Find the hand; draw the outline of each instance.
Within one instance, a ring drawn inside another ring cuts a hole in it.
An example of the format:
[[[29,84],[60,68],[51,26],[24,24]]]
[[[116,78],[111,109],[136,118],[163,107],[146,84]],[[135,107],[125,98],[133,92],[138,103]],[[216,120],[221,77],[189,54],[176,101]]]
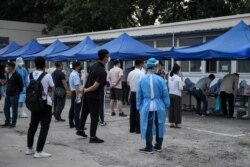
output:
[[[69,96],[71,96],[71,92],[70,91],[66,91],[66,95]]]

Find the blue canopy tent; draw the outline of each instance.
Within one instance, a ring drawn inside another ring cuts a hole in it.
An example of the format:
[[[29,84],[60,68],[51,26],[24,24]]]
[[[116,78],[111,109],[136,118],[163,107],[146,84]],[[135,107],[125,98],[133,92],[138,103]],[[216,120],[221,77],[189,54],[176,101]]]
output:
[[[43,50],[37,53],[28,55],[24,55],[22,56],[24,60],[33,60],[36,58],[34,57],[40,56],[44,56],[46,57],[47,55],[56,53],[64,51],[69,49],[70,47],[64,44],[58,40],[54,41],[53,43]]]
[[[12,42],[0,50],[0,60],[4,60],[2,59],[2,55],[8,54],[15,51],[20,48],[23,47],[14,42]]]
[[[176,60],[201,60],[199,59],[208,60],[232,60],[249,59],[250,57],[250,28],[242,21],[222,35],[208,42],[201,44],[185,48],[177,49],[174,48],[172,51],[173,58]]]
[[[81,53],[93,48],[97,47],[97,46],[94,42],[90,37],[86,37],[85,39],[78,44],[72,48],[68,50],[61,52],[53,54],[50,54],[46,56],[46,59],[52,61],[70,61],[77,60],[76,54]]]
[[[45,48],[45,47],[40,44],[35,40],[33,39],[22,47],[10,53],[2,55],[1,58],[5,60],[13,60],[20,56],[25,55],[33,54],[39,52]]]
[[[143,59],[147,59],[153,57],[157,59],[167,59],[171,58],[167,56],[167,52],[165,53],[160,50],[153,48],[138,41],[128,35],[129,34],[124,33],[117,38],[99,47],[97,47],[88,51],[77,54],[77,59],[80,60],[94,60],[98,59],[98,55],[97,54],[100,49],[107,49],[110,53],[111,58],[113,59],[128,60]]]

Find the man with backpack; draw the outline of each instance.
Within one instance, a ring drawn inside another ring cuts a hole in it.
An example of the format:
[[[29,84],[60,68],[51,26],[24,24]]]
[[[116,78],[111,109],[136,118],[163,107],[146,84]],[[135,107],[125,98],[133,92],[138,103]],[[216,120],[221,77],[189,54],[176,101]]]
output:
[[[54,83],[51,74],[46,73],[45,70],[46,63],[44,58],[40,56],[39,56],[35,58],[35,64],[36,70],[31,73],[30,76],[30,83],[28,87],[27,86],[26,99],[26,104],[27,108],[31,111],[31,120],[30,125],[28,130],[26,155],[34,155],[35,158],[44,158],[49,157],[52,155],[43,151],[49,129],[52,116],[52,99],[49,95],[48,92],[50,88],[52,90],[52,94],[53,96],[54,88]],[[35,152],[33,148],[34,137],[38,127],[39,123],[41,124],[40,134],[37,143],[37,147]]]

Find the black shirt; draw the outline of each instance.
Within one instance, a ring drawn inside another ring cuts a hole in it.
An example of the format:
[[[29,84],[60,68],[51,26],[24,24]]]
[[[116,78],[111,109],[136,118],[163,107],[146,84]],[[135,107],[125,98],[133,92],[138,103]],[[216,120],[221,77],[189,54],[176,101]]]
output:
[[[7,75],[7,82],[6,95],[9,96],[14,96],[18,95],[22,92],[23,88],[23,83],[21,75],[17,72],[15,71],[9,79],[9,75]]]
[[[56,69],[52,74],[52,76],[55,86],[55,88],[59,87],[65,89],[63,85],[62,80],[66,80],[65,75],[61,70]]]
[[[101,95],[101,94],[104,90],[104,86],[106,85],[106,81],[107,73],[106,73],[104,64],[100,62],[97,62],[88,69],[88,77],[86,83],[85,88],[89,88],[90,87],[96,82],[97,82],[101,85],[94,91],[86,93],[86,97],[92,97],[90,98],[100,99]]]

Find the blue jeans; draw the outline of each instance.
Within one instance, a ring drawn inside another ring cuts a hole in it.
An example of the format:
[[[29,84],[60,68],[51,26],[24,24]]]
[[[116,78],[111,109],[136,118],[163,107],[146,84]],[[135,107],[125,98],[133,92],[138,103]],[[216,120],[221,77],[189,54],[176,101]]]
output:
[[[200,114],[206,115],[208,104],[207,99],[205,95],[202,90],[194,88],[192,92],[192,93],[195,98],[197,102],[197,114],[202,115]],[[203,104],[203,108],[201,108],[201,103]]]
[[[16,125],[16,123],[18,112],[18,105],[19,95],[15,95],[17,96],[6,96],[5,98],[4,109],[5,119],[6,117],[5,123],[8,124]],[[10,107],[12,107],[12,122],[11,120],[10,111]]]
[[[146,135],[146,148],[148,149],[152,149],[153,147],[152,143],[153,139],[153,124],[155,124],[156,130],[156,141],[155,148],[159,149],[163,148],[162,147],[163,138],[160,138],[159,135],[159,130],[158,121],[157,112],[155,111],[153,112],[149,112],[148,119],[148,125]],[[154,116],[155,118],[155,123],[154,120]]]

